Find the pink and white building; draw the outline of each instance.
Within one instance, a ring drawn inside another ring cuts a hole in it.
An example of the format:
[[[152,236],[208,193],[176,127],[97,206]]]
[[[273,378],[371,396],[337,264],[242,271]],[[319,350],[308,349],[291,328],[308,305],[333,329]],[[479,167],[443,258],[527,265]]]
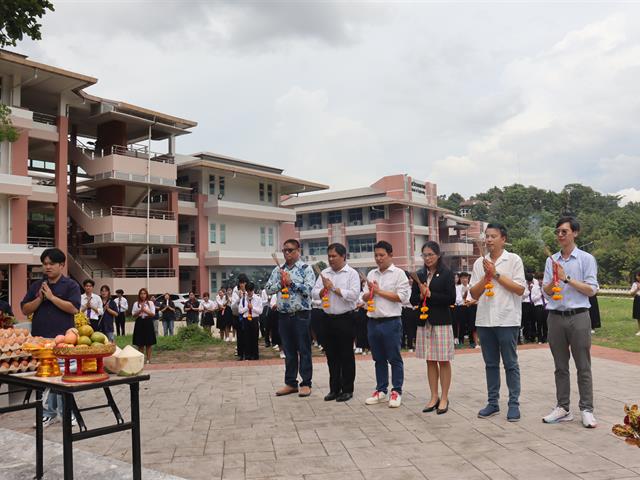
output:
[[[454,215],[449,211],[437,206],[437,186],[433,183],[413,178],[405,173],[381,178],[370,186],[340,191],[301,195],[288,198],[283,205],[294,209],[297,215],[296,220],[297,236],[302,245],[304,260],[311,263],[322,260],[326,261],[326,249],[329,243],[338,242],[347,246],[350,265],[363,271],[374,268],[373,246],[377,241],[384,240],[392,244],[394,251],[394,263],[403,269],[414,270],[422,265],[421,247],[428,240],[438,241],[452,268],[456,271],[469,268],[475,258],[473,240],[479,236],[480,228],[471,221]]]
[[[98,79],[34,61],[22,55],[0,50],[0,102],[10,108],[9,118],[19,134],[16,142],[0,141],[0,297],[10,301],[16,314],[30,280],[42,277],[39,257],[44,248],[56,246],[68,253],[67,272],[80,282],[86,277],[133,295],[143,286],[152,293],[173,292],[195,288],[200,291],[212,289],[239,269],[265,268],[271,264],[271,253],[277,250],[282,237],[294,232],[295,213],[281,206],[279,196],[328,188],[324,185],[284,176],[281,170],[208,153],[187,156],[176,154],[176,138],[189,133],[198,123],[147,108],[91,95],[84,90],[96,83]]]

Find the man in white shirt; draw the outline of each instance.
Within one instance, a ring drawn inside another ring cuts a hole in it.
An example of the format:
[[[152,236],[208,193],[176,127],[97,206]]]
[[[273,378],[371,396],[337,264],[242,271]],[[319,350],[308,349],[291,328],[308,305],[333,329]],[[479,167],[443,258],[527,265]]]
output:
[[[96,283],[91,279],[86,279],[83,283],[83,287],[85,292],[81,297],[81,304],[80,311],[84,313],[89,320],[91,326],[95,331],[99,331],[99,326],[100,319],[103,313],[103,305],[100,296],[92,292]]]
[[[410,300],[411,288],[405,272],[393,264],[393,250],[391,244],[385,241],[379,241],[374,246],[374,257],[378,267],[368,273],[366,284],[364,288],[363,297],[367,303],[368,329],[368,339],[375,364],[376,376],[376,389],[372,396],[365,401],[366,405],[373,405],[387,401],[387,391],[389,383],[389,364],[391,365],[392,389],[389,399],[389,407],[395,408],[400,406],[404,376],[400,345],[401,346],[402,329],[401,316],[402,304]]]
[[[128,309],[128,302],[126,298],[122,289],[117,289],[116,294],[117,296],[115,300],[117,307],[116,327],[118,336],[125,335],[125,329],[126,313]]]
[[[354,332],[354,312],[360,292],[360,281],[358,273],[346,263],[346,247],[339,243],[332,243],[327,249],[329,267],[321,272],[312,291],[312,300],[321,302],[323,327],[323,345],[327,357],[330,379],[330,392],[324,397],[325,401],[335,400],[339,402],[349,401],[353,395],[355,376],[355,359],[353,350]]]
[[[477,259],[473,268],[470,293],[478,302],[476,318],[476,326],[484,358],[488,395],[488,405],[477,413],[479,418],[487,418],[499,413],[500,375],[500,357],[503,361],[509,393],[507,420],[513,422],[520,421],[519,399],[520,389],[520,374],[517,356],[517,346],[522,316],[521,298],[525,289],[525,282],[523,262],[518,255],[508,252],[504,248],[507,238],[507,230],[502,224],[490,223],[485,230],[485,238],[488,254]]]

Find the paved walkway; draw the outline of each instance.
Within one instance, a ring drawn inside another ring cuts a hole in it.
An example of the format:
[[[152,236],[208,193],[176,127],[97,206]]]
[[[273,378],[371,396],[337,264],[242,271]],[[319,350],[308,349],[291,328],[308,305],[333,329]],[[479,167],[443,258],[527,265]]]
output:
[[[640,399],[637,365],[594,356],[593,362],[597,419],[601,423],[595,430],[584,429],[578,419],[568,424],[545,425],[540,420],[555,404],[552,357],[546,347],[520,351],[522,386],[522,422],[508,423],[503,414],[484,421],[475,416],[486,400],[483,362],[479,350],[456,356],[449,414],[440,415],[420,413],[428,397],[424,362],[414,358],[405,359],[406,381],[402,408],[392,410],[385,405],[366,407],[363,403],[374,387],[372,361],[358,361],[356,397],[348,403],[323,402],[329,380],[325,364],[314,364],[314,393],[306,400],[295,396],[277,398],[272,393],[282,383],[283,364],[248,366],[246,362],[225,367],[170,370],[152,370],[152,380],[144,384],[141,396],[144,467],[190,479],[291,479],[307,480],[344,479],[515,479],[640,479],[640,451],[610,434],[611,425],[622,421],[624,403],[637,403]],[[128,432],[78,443],[76,447],[125,462],[131,461]],[[32,418],[21,411],[3,416],[0,426],[31,434]],[[97,412],[86,420],[91,427],[106,424],[107,412]],[[61,442],[61,428],[57,425],[46,430],[46,439]],[[126,389],[115,392],[122,406],[128,404]],[[77,398],[81,406],[98,394]]]

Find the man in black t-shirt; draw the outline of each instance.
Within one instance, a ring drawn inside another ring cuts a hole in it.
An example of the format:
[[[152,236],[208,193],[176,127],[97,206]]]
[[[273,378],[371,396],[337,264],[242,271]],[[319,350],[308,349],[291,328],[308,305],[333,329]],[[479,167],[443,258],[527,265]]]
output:
[[[79,284],[63,274],[66,256],[58,247],[44,250],[40,257],[44,271],[44,279],[35,282],[31,285],[21,303],[22,312],[27,315],[33,314],[31,331],[32,335],[52,338],[60,334],[64,334],[67,329],[74,327],[74,316],[79,310],[81,303],[81,294]],[[62,395],[50,394],[43,410],[43,426],[48,426],[61,420]],[[72,419],[73,424],[76,419]]]

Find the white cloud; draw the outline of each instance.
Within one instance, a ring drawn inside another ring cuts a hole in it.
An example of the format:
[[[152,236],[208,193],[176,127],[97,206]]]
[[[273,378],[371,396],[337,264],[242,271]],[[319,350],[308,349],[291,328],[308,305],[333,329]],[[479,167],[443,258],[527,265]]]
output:
[[[614,195],[619,195],[621,198],[620,203],[621,207],[631,202],[640,203],[640,190],[633,188],[627,188],[614,193]]]

